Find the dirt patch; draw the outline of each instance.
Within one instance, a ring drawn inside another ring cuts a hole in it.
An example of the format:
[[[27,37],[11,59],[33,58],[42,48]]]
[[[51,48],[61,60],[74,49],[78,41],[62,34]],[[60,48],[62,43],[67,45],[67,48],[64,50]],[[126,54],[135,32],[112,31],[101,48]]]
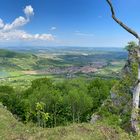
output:
[[[27,71],[22,71],[22,73],[31,75],[35,75],[39,73],[38,72],[34,70],[31,71],[31,70]]]

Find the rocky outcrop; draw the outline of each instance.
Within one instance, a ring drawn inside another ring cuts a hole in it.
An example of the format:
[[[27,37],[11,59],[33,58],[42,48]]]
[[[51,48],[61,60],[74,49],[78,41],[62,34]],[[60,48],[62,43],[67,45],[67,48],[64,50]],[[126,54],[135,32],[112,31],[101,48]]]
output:
[[[130,122],[132,106],[132,95],[135,85],[136,78],[137,74],[137,70],[138,66],[137,61],[137,49],[136,47],[132,47],[131,50],[129,47],[128,52],[128,58],[125,65],[122,70],[120,76],[121,74],[121,77],[119,81],[113,86],[110,92],[110,96],[102,105],[98,113],[92,115],[91,120],[90,122],[93,123],[100,119],[104,119],[104,112],[110,112],[107,114],[115,114],[120,117],[123,123],[124,126],[126,122],[127,124]]]

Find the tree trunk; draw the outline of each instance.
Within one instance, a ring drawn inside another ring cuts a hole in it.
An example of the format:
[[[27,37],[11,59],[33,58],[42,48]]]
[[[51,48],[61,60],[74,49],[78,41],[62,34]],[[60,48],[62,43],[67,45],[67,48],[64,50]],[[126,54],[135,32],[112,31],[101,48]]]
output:
[[[72,111],[73,123],[75,122],[75,113],[74,104],[72,107]]]
[[[138,120],[139,112],[139,103],[140,89],[140,40],[139,42],[139,46],[137,56],[138,54],[138,81],[133,93],[133,106],[131,116],[131,126],[133,131],[137,133],[139,132],[139,128],[138,124],[139,124]]]
[[[78,119],[78,123],[80,123],[80,113],[79,112],[77,113]]]
[[[131,116],[131,126],[133,131],[137,133],[139,130],[138,124],[138,120],[139,106],[139,100],[140,86],[140,81],[135,88],[134,92],[133,93],[133,104]]]
[[[56,128],[56,103],[54,106],[54,125]]]

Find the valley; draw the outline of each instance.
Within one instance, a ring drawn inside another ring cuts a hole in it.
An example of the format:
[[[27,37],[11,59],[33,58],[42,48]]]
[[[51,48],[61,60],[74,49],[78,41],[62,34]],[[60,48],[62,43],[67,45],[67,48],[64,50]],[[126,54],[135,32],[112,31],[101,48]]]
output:
[[[116,78],[116,80],[119,76],[119,73],[123,66],[127,57],[127,54],[125,50],[118,48],[109,48],[111,49],[105,48],[93,48],[71,47],[61,47],[57,48],[53,47],[39,47],[32,48],[34,47],[28,47],[28,50],[25,46],[21,49],[14,47],[10,47],[5,50],[1,48],[0,51],[0,82],[2,85],[7,84],[9,84],[13,86],[19,86],[23,87],[30,86],[31,81],[37,78],[39,78],[46,77],[55,79],[56,81],[60,81],[65,79],[81,77],[88,78],[90,79],[95,77],[110,78]]]

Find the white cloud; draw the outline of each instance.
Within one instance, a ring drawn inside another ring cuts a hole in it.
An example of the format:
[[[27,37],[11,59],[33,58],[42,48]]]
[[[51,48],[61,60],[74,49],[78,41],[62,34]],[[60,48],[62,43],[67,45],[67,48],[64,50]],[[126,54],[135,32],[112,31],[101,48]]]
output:
[[[43,41],[47,40],[52,41],[54,40],[54,37],[50,34],[29,34],[25,32],[23,32],[21,36],[19,36],[20,39],[29,40],[45,40]]]
[[[31,5],[29,5],[25,7],[24,12],[27,17],[34,15],[34,11]]]
[[[0,41],[8,41],[12,40],[10,41],[17,40],[29,41],[36,40],[40,40],[47,41],[45,40],[52,41],[54,40],[54,37],[50,34],[30,34],[22,30],[11,30],[13,31],[5,32],[0,32]]]
[[[20,16],[17,18],[10,24],[9,23],[4,25],[3,28],[3,30],[8,30],[17,29],[19,27],[23,26],[29,22],[30,20],[30,16],[33,15],[34,15],[33,9],[31,5],[27,6],[26,6],[24,10],[24,12],[27,18],[25,18],[21,16]]]
[[[30,20],[30,16],[34,14],[32,6],[31,7],[30,5],[25,7],[24,12],[27,17],[26,18],[21,16],[20,16],[14,20],[10,25],[10,23],[4,24],[3,20],[1,18],[0,21],[0,41],[5,41],[22,40],[26,41],[27,39],[27,41],[32,40],[30,41],[35,40],[41,40],[46,41],[46,40],[50,41],[54,40],[54,38],[52,34],[45,34],[47,33],[41,34],[30,34],[23,30],[20,30],[19,28],[27,24]]]
[[[16,29],[19,27],[23,26],[29,22],[29,20],[24,18],[24,17],[21,16],[17,18],[10,24],[5,24],[3,28],[4,31]]]
[[[56,30],[56,27],[51,27],[50,31],[51,30]]]
[[[2,19],[0,17],[0,28],[3,28],[4,27],[4,23]]]

